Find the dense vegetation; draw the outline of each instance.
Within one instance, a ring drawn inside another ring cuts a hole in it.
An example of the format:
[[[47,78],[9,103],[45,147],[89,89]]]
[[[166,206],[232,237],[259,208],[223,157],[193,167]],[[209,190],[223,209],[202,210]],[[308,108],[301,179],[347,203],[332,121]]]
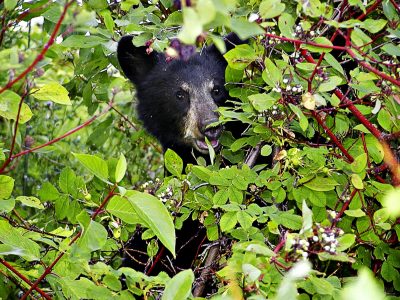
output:
[[[374,299],[393,298],[400,293],[400,169],[398,161],[400,152],[400,5],[393,0],[348,1],[222,0],[151,1],[125,0],[50,1],[0,0],[0,75],[0,298],[91,299],[157,299],[185,299],[194,295],[219,299]],[[233,105],[220,108],[220,122],[242,122],[246,129],[237,140],[226,131],[221,139],[222,153],[210,152],[210,166],[202,159],[184,169],[181,159],[169,150],[164,157],[158,143],[143,130],[135,114],[134,88],[120,73],[115,54],[117,42],[124,34],[135,34],[134,44],[167,53],[173,60],[191,54],[194,48],[213,43],[223,52],[222,36],[232,31],[250,41],[224,54],[227,61],[226,80]],[[193,264],[193,270],[178,270],[172,279],[165,273],[149,275],[121,265],[126,243],[139,226],[147,228],[140,237],[148,242],[147,253],[154,258],[160,250],[175,253],[175,229],[187,218],[200,221],[206,228],[207,238],[198,247],[198,258]]]

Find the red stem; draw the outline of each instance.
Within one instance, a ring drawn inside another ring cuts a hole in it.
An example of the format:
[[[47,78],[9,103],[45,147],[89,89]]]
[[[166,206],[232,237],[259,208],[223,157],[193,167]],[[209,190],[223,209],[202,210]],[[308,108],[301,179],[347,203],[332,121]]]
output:
[[[400,5],[397,4],[394,0],[390,0],[390,1],[395,8],[398,12],[400,15]]]
[[[336,225],[336,224],[343,214],[347,209],[349,205],[353,199],[355,195],[358,191],[357,189],[354,189],[350,195],[348,200],[344,203],[340,211],[336,216],[332,223],[332,227]]]
[[[29,279],[28,279],[11,265],[6,261],[0,258],[0,263],[2,263],[5,267],[11,271],[16,275],[22,280],[28,284],[28,285],[32,286],[32,284]],[[53,299],[40,289],[41,288],[36,287],[35,289],[40,295],[46,299],[50,300]]]
[[[87,126],[90,124],[99,117],[104,114],[110,110],[112,106],[112,102],[110,102],[106,108],[101,112],[99,114],[95,115],[88,120],[82,124],[73,129],[58,137],[41,145],[35,147],[18,153],[10,157],[10,159],[6,161],[0,169],[0,174],[2,174],[7,166],[12,160],[16,158],[27,154],[55,143],[69,136]]]
[[[51,272],[54,267],[63,256],[66,252],[61,252],[51,264],[46,268],[44,272],[31,286],[29,290],[25,293],[21,299],[21,300],[25,300],[30,294],[33,290],[37,288],[38,284]],[[111,197],[114,196],[114,192],[117,186],[116,184],[115,184],[107,195],[106,197],[101,204],[91,216],[91,220],[94,220],[96,216],[100,213]],[[82,234],[82,230],[80,230],[77,234],[70,242],[68,246],[70,246],[75,243],[75,242]]]
[[[17,82],[23,78],[30,72],[31,72],[36,65],[37,64],[44,58],[44,56],[52,44],[54,43],[55,39],[63,20],[70,5],[76,1],[73,0],[68,2],[64,5],[64,9],[48,41],[43,48],[39,54],[31,64],[31,65],[24,70],[18,77],[11,81],[6,84],[6,86],[0,89],[0,94],[9,89]]]

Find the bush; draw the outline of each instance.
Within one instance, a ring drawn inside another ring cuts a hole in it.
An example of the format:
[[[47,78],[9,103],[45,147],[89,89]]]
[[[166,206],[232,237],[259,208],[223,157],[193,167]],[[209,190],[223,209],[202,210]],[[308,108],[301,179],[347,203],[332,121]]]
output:
[[[399,205],[400,193],[399,141],[400,133],[400,5],[394,1],[287,1],[275,0],[253,1],[205,0],[189,1],[88,0],[83,2],[0,0],[2,30],[0,35],[0,203],[0,297],[6,299],[36,297],[63,299],[126,299],[143,298],[183,299],[199,296],[221,299],[355,299],[376,299],[400,295]],[[247,128],[237,140],[227,131],[222,138],[223,150],[219,153],[210,153],[212,164],[208,165],[201,159],[184,169],[181,159],[172,151],[166,151],[164,162],[170,176],[164,176],[163,155],[158,142],[145,133],[137,120],[131,84],[119,73],[115,54],[117,41],[125,34],[135,34],[134,44],[160,51],[170,51],[170,40],[177,36],[184,47],[213,43],[223,52],[222,36],[231,31],[250,41],[224,54],[227,61],[226,79],[233,106],[220,108],[221,122],[242,122]],[[198,247],[192,270],[174,270],[172,279],[164,272],[149,275],[162,251],[175,255],[175,228],[185,227],[185,219],[199,220],[206,228],[206,238]],[[146,274],[120,264],[130,238],[139,227],[146,229],[141,235],[150,259]]]

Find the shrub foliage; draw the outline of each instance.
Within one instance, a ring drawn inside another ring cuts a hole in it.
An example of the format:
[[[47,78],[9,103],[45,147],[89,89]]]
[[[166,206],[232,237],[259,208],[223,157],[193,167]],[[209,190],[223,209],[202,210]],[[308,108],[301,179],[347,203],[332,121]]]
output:
[[[126,299],[143,298],[183,299],[199,296],[221,299],[381,299],[398,295],[400,291],[400,190],[399,145],[400,129],[400,5],[395,0],[349,1],[222,0],[150,1],[129,0],[41,1],[1,0],[0,56],[0,298],[91,299]],[[157,142],[144,132],[135,114],[133,88],[119,72],[115,54],[117,42],[123,34],[134,34],[134,45],[165,52],[173,59],[190,55],[196,46],[213,43],[224,52],[222,37],[230,31],[249,41],[224,54],[227,61],[226,80],[233,105],[220,108],[220,122],[239,122],[245,124],[243,133],[236,140],[228,131],[222,136],[222,153],[210,152],[210,165],[200,158],[197,165],[184,166],[180,158],[170,150],[164,156]],[[193,270],[175,270],[176,275],[143,273],[120,265],[126,243],[139,226],[146,229],[140,237],[146,241],[151,269],[160,250],[175,254],[175,231],[188,217],[205,225],[207,238],[198,247],[198,259],[193,262]]]

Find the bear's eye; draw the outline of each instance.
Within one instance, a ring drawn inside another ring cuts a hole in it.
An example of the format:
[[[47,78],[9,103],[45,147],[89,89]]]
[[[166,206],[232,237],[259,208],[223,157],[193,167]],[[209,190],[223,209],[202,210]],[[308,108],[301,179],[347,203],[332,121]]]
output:
[[[221,92],[221,88],[218,86],[216,86],[212,89],[212,93],[214,96],[218,96]]]
[[[186,97],[185,92],[184,92],[180,90],[181,91],[177,91],[176,94],[176,98],[179,100],[184,100]]]

